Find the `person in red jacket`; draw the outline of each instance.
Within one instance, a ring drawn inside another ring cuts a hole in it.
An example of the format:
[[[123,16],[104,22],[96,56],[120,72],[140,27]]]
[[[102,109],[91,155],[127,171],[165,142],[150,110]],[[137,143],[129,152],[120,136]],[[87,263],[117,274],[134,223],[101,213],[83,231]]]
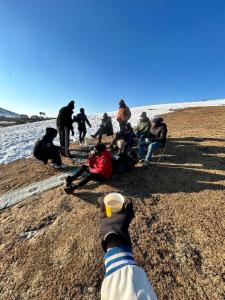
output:
[[[90,151],[89,156],[88,163],[89,161],[89,166],[85,165],[82,166],[75,175],[66,177],[66,181],[64,190],[68,193],[72,193],[75,189],[84,185],[88,182],[92,180],[94,181],[101,182],[105,181],[111,178],[112,174],[112,158],[111,154],[106,148],[105,144],[97,144],[94,149],[95,150]],[[71,183],[84,173],[85,171],[88,175],[76,184]]]

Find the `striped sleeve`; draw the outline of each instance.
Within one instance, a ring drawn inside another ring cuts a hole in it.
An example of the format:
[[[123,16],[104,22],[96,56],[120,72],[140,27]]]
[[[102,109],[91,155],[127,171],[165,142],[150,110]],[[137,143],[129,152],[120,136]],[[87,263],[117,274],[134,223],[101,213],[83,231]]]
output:
[[[108,250],[104,257],[104,262],[106,270],[105,278],[106,277],[110,275],[114,272],[118,270],[127,265],[136,265],[136,264],[131,251],[131,248],[123,246],[124,247],[115,247]]]

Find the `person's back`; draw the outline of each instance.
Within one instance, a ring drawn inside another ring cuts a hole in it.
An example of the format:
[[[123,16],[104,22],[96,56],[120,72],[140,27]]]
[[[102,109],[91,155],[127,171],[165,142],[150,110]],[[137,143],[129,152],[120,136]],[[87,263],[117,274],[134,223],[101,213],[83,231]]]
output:
[[[129,108],[125,103],[123,99],[122,98],[119,102],[119,109],[117,115],[117,120],[119,123],[124,122],[126,123],[130,118],[131,117],[131,113]]]
[[[71,129],[72,125],[72,117],[74,105],[74,101],[72,101],[66,106],[62,107],[59,111],[57,118],[56,125],[57,123],[57,127],[66,127],[70,129]]]
[[[81,130],[86,128],[86,122],[89,126],[90,127],[91,127],[90,122],[89,122],[85,113],[85,111],[82,107],[80,110],[80,114],[79,112],[74,119],[74,121],[78,123],[78,130]]]
[[[42,161],[46,164],[50,158],[51,159],[54,160],[55,163],[59,165],[61,165],[61,160],[59,151],[59,147],[55,146],[53,143],[54,138],[57,136],[57,130],[54,128],[49,128],[46,128],[46,132],[41,139],[40,139],[36,142],[34,147],[33,152],[34,157],[41,161]]]

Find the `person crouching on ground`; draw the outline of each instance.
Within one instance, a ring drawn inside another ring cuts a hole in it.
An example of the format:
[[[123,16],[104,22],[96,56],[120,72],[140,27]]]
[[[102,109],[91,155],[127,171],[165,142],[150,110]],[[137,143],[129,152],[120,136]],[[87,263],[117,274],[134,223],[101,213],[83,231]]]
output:
[[[110,217],[107,217],[104,202],[101,202],[100,211],[100,242],[105,253],[104,258],[105,269],[105,274],[101,289],[101,300],[157,300],[157,297],[146,274],[142,268],[137,265],[132,253],[132,245],[128,229],[131,222],[134,217],[133,205],[131,200],[128,200],[127,204],[123,206],[122,210],[114,214]]]
[[[71,193],[76,189],[84,185],[90,181],[92,180],[95,181],[99,182],[103,182],[111,178],[112,174],[112,158],[111,154],[106,148],[105,144],[97,144],[94,149],[95,150],[90,151],[89,156],[88,163],[89,161],[89,166],[85,165],[83,165],[80,169],[75,175],[66,177],[66,181],[65,192],[70,193]],[[75,180],[85,172],[89,174],[84,178],[82,178],[78,184],[75,184],[71,183]]]
[[[165,146],[167,133],[167,127],[165,123],[161,123],[163,122],[163,118],[159,117],[157,117],[153,119],[153,126],[151,127],[149,137],[144,140],[139,142],[139,156],[142,160],[144,157],[144,166],[148,166],[149,165],[152,158],[153,153],[155,149],[162,148]],[[145,154],[145,149],[146,145],[148,147],[146,157]]]
[[[47,128],[44,136],[36,142],[33,151],[33,156],[45,164],[47,164],[48,160],[52,160],[52,164],[51,165],[55,168],[63,168],[68,167],[64,164],[62,164],[62,162],[60,154],[60,147],[54,145],[53,142],[57,135],[57,130],[54,128],[49,128],[51,127]]]
[[[95,134],[91,135],[92,138],[97,138],[98,136],[98,143],[101,143],[102,138],[103,134],[107,134],[105,135],[110,136],[114,134],[113,129],[112,121],[110,116],[106,113],[103,114],[102,122],[100,126],[100,127]]]
[[[140,118],[140,119],[135,129],[135,133],[138,138],[143,137],[145,138],[150,132],[151,125],[151,121],[150,120],[147,116],[146,112],[142,112]]]
[[[81,108],[80,111],[79,115],[78,113],[73,119],[75,123],[76,122],[78,123],[79,139],[80,144],[81,146],[84,141],[84,139],[86,135],[87,130],[86,129],[86,122],[90,128],[91,126],[91,125],[89,121],[86,116],[84,108]]]

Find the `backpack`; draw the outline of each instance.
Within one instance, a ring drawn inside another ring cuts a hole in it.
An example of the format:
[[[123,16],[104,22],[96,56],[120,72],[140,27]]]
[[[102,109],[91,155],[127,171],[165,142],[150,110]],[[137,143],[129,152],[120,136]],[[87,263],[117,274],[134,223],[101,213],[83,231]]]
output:
[[[126,110],[127,120],[129,120],[131,116],[131,112],[129,108],[130,107],[126,107]]]

